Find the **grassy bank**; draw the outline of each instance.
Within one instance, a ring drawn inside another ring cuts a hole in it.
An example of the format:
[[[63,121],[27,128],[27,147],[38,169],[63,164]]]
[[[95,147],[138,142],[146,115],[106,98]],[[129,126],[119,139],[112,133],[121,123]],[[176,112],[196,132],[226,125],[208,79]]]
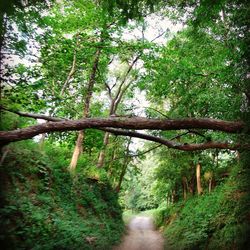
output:
[[[9,146],[8,153],[1,168],[1,239],[0,237],[2,249],[50,249],[110,249],[112,245],[118,242],[123,231],[122,211],[117,201],[117,195],[111,188],[110,184],[105,178],[98,180],[92,178],[85,175],[78,174],[72,178],[68,172],[63,157],[63,151],[60,156],[56,154],[56,150],[50,154],[41,153],[35,144],[25,142]]]
[[[249,223],[249,208],[250,202],[247,190],[248,183],[241,179],[237,173],[238,180],[236,180],[236,175],[232,176],[226,183],[216,188],[212,193],[199,196],[194,196],[186,201],[182,201],[166,208],[159,208],[155,213],[155,220],[158,227],[161,226],[164,228],[164,234],[168,245],[167,249],[191,249],[224,249],[241,250],[250,248],[249,240],[248,238],[250,230]],[[236,168],[235,173],[238,171]]]

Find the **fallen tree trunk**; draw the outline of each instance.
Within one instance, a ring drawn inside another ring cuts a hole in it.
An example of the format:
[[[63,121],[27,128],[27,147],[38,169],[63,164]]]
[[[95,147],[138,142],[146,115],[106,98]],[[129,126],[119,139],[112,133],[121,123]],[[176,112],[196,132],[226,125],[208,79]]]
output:
[[[249,133],[249,129],[247,129],[245,123],[238,121],[226,121],[214,119],[204,118],[196,119],[192,118],[180,119],[150,119],[138,117],[133,118],[121,117],[114,117],[110,118],[88,118],[77,120],[64,120],[56,122],[50,122],[11,131],[0,131],[0,144],[3,145],[11,142],[29,139],[39,134],[44,133],[54,132],[61,131],[67,131],[80,130],[90,128],[103,128],[107,127],[112,128],[132,129],[141,130],[145,129],[156,130],[171,130],[194,129],[204,129],[227,132],[228,133]]]

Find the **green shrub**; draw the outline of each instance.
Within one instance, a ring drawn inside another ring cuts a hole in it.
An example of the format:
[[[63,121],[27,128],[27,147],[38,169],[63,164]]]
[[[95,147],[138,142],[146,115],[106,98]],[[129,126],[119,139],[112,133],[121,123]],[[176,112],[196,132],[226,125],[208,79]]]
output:
[[[104,177],[102,181],[89,178],[82,174],[78,174],[72,178],[66,169],[67,167],[66,162],[61,154],[55,148],[55,155],[47,154],[52,150],[50,147],[46,154],[40,152],[35,144],[31,142],[21,142],[9,146],[9,151],[0,172],[1,180],[1,199],[2,203],[1,210],[1,245],[5,249],[106,249],[110,249],[112,245],[118,242],[123,232],[124,227],[122,219],[122,211],[117,201],[118,199],[117,195],[111,188],[109,182]]]
[[[249,225],[239,216],[242,214],[240,197],[236,198],[238,190],[236,186],[231,185],[229,181],[226,185],[219,187],[210,194],[198,197],[194,197],[188,200],[184,204],[183,202],[179,203],[180,210],[177,212],[177,216],[173,220],[173,222],[167,225],[164,233],[166,237],[169,249],[239,249],[245,249],[246,244],[248,244],[247,237],[249,230]],[[167,218],[173,216],[174,212],[170,209]],[[166,222],[166,213],[164,216]]]

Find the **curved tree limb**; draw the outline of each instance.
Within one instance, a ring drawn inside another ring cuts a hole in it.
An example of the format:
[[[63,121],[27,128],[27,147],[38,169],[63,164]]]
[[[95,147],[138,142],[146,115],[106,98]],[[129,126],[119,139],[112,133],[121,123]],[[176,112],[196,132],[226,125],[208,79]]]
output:
[[[11,142],[29,139],[39,134],[60,131],[68,131],[79,130],[89,128],[103,128],[108,127],[113,128],[132,129],[141,130],[145,129],[158,130],[171,130],[194,129],[206,129],[225,132],[230,133],[240,133],[242,132],[249,133],[249,129],[247,129],[245,123],[238,121],[227,121],[214,119],[204,118],[196,119],[192,118],[178,119],[150,119],[139,117],[130,118],[122,117],[112,117],[108,118],[86,118],[78,120],[63,120],[62,118],[60,122],[57,117],[56,120],[58,122],[51,121],[45,124],[41,124],[11,131],[0,131],[0,143],[5,144]],[[29,115],[29,117],[43,119],[48,120],[49,118],[43,115],[40,115],[36,117]]]
[[[235,150],[241,148],[249,148],[249,145],[232,144],[225,142],[216,142],[208,141],[204,143],[196,144],[182,144],[173,142],[173,140],[181,136],[191,133],[192,133],[200,135],[203,135],[196,131],[190,130],[180,135],[178,135],[168,140],[154,136],[131,131],[126,131],[118,129],[106,128],[100,128],[100,130],[111,133],[117,135],[130,136],[147,140],[156,142],[166,146],[170,148],[186,151],[191,151],[211,149],[215,148],[220,149],[226,149]],[[48,121],[56,122],[63,121],[71,121],[65,119],[52,117],[43,115],[27,113],[16,111],[9,110],[5,108],[1,107],[3,109],[7,111],[12,112],[19,115],[36,119],[44,119]],[[1,131],[0,133],[0,143],[1,141]],[[14,141],[18,141],[18,138],[17,140]],[[9,142],[11,141],[6,141]]]
[[[223,149],[236,150],[243,146],[239,145],[241,144],[232,144],[225,142],[213,142],[211,141],[202,143],[194,144],[185,144],[187,143],[182,144],[178,143],[168,140],[154,136],[140,133],[132,131],[126,131],[117,129],[107,128],[103,128],[105,129],[100,129],[107,132],[112,133],[116,135],[120,135],[139,138],[142,139],[156,142],[166,146],[169,148],[171,148],[184,151],[194,151],[210,149],[215,149],[215,148],[219,149]],[[249,144],[248,147],[250,147]]]

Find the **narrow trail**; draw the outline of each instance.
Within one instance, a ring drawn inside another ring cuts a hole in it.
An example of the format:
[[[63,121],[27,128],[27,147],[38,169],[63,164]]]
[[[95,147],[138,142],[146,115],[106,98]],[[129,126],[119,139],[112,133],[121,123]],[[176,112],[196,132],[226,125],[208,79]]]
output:
[[[120,245],[113,248],[113,250],[163,250],[164,248],[164,241],[162,235],[157,231],[155,231],[155,228],[153,224],[152,218],[144,216],[135,216],[130,222],[128,226],[128,232],[124,237],[121,244]]]

